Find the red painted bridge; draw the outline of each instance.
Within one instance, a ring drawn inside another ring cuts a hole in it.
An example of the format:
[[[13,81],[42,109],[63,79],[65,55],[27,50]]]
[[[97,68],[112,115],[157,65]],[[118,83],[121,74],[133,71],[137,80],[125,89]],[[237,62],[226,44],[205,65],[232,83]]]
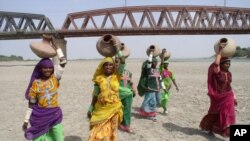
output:
[[[130,7],[123,7],[86,11],[68,14],[60,30],[56,30],[49,18],[44,15],[23,13],[8,12],[0,11],[0,40],[17,39],[22,39],[41,38],[42,34],[52,34],[60,38],[69,37],[81,37],[100,36],[104,34],[111,34],[119,36],[138,35],[176,35],[180,34],[183,35],[206,34],[250,34],[250,8],[244,8],[222,7],[208,6],[134,6]]]

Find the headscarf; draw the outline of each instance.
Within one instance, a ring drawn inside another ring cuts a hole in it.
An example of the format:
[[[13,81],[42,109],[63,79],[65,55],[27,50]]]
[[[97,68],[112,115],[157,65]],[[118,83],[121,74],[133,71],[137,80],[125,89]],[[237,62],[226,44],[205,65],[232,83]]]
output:
[[[49,67],[53,68],[52,74],[53,72],[54,74],[54,66],[52,61],[48,58],[44,58],[40,60],[35,67],[31,76],[31,78],[28,86],[25,93],[25,97],[28,101],[29,97],[29,93],[30,87],[31,87],[34,80],[37,79],[41,78],[42,76],[41,68],[44,67]]]
[[[96,124],[101,124],[112,118],[110,118],[115,116],[113,115],[118,115],[119,124],[122,120],[123,115],[122,108],[122,104],[119,98],[119,81],[117,75],[112,74],[110,81],[106,81],[106,76],[104,76],[103,65],[108,62],[114,64],[114,62],[113,58],[109,57],[105,57],[99,64],[93,76],[92,81],[98,85],[100,89],[97,100],[96,104],[94,106],[94,110],[92,114],[92,116],[90,120],[90,126],[91,130]],[[110,83],[109,84],[109,85],[106,84]]]
[[[98,75],[100,75],[104,73],[103,70],[103,65],[108,62],[110,63],[114,63],[114,62],[113,58],[109,57],[105,57],[99,64],[96,70],[95,71],[94,75],[93,76],[92,81],[94,81]]]
[[[220,60],[220,64],[222,64],[228,61],[232,61],[227,57],[222,57]]]

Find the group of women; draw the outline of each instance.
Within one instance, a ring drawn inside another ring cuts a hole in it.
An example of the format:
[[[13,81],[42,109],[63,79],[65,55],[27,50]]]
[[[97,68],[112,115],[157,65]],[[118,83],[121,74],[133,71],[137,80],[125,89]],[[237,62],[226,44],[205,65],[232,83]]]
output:
[[[138,89],[139,95],[144,96],[144,100],[139,110],[139,114],[143,117],[149,118],[150,119],[154,121],[157,121],[156,115],[156,109],[157,107],[161,107],[165,110],[164,111],[163,113],[167,114],[167,106],[170,94],[169,91],[171,87],[172,82],[173,82],[178,92],[179,89],[176,83],[175,78],[173,72],[168,69],[169,61],[165,59],[162,57],[161,61],[160,68],[157,67],[158,62],[157,58],[153,56],[154,49],[150,49],[149,52],[149,56],[148,60],[145,61],[142,66],[142,70],[140,80],[138,85]],[[160,56],[164,56],[166,49],[162,49],[162,55]]]
[[[117,140],[117,132],[118,128],[123,131],[130,133],[135,133],[130,129],[131,119],[131,112],[132,100],[138,91],[139,95],[144,95],[144,99],[138,111],[139,115],[150,119],[157,122],[156,114],[156,107],[162,107],[167,114],[167,105],[169,98],[171,85],[172,81],[178,91],[178,89],[173,72],[168,69],[168,60],[161,59],[160,70],[157,66],[157,59],[152,55],[153,49],[150,50],[150,54],[148,60],[143,63],[142,68],[143,77],[141,76],[137,89],[132,80],[132,73],[125,68],[125,58],[117,46],[117,54],[115,58],[109,57],[105,57],[98,66],[93,76],[92,80],[94,84],[94,89],[92,95],[92,101],[89,107],[87,115],[89,117],[90,129],[89,141],[113,141]],[[66,63],[65,58],[61,56],[60,63],[54,70],[54,63],[48,58],[43,58],[35,67],[25,95],[29,103],[28,109],[26,113],[23,128],[26,139],[37,141],[63,141],[62,112],[58,104],[58,97],[59,95],[57,91],[60,85],[59,83]],[[234,107],[237,103],[234,96],[231,86],[232,76],[228,69],[230,66],[230,60],[227,58],[221,58],[221,54],[218,52],[215,62],[209,67],[208,78],[208,92],[211,102],[210,108],[207,115],[203,118],[200,124],[201,129],[216,133],[225,136],[229,136],[229,125],[235,124],[235,116]],[[163,48],[162,52],[163,54],[167,51]],[[28,123],[30,123],[30,127],[28,129]],[[57,48],[56,44],[53,45]]]

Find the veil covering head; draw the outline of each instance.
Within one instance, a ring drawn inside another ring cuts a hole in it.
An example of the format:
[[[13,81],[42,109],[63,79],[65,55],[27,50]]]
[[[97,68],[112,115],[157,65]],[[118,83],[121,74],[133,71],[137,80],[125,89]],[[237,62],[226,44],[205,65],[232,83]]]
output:
[[[100,75],[104,73],[103,69],[103,65],[108,62],[110,63],[114,63],[114,61],[112,57],[106,57],[103,59],[102,60],[99,64],[96,70],[95,71],[94,75],[93,76],[92,81],[94,81],[98,75]]]
[[[222,57],[220,60],[220,64],[222,64],[228,61],[231,61],[230,58],[226,57]]]
[[[52,74],[53,72],[54,74],[54,65],[52,61],[48,58],[44,58],[40,60],[35,67],[31,76],[31,78],[28,86],[25,93],[25,97],[28,101],[29,97],[29,93],[30,87],[31,87],[34,80],[37,79],[41,78],[42,77],[42,73],[41,69],[42,67],[46,67],[53,68]]]

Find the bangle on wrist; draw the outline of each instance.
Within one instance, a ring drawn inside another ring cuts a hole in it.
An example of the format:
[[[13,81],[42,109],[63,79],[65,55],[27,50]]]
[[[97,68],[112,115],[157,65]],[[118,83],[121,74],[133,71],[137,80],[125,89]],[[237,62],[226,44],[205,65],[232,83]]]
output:
[[[57,48],[59,49],[56,49],[57,54],[59,58],[65,57],[64,56],[64,55],[61,48]]]
[[[28,123],[30,118],[31,112],[32,114],[32,109],[30,108],[28,108],[26,112],[24,122]]]

